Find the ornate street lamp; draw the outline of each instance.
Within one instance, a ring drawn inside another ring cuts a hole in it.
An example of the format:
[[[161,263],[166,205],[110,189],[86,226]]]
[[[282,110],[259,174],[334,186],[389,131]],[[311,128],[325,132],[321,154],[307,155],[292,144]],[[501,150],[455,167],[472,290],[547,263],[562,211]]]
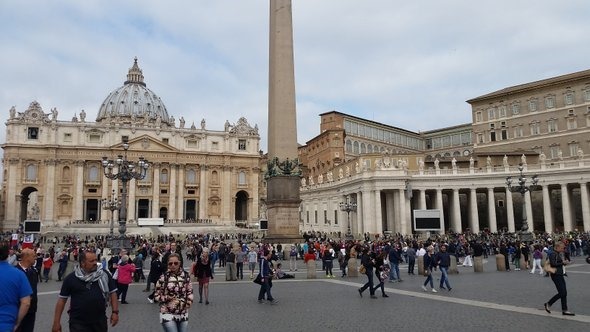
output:
[[[110,160],[106,157],[102,157],[102,165],[104,169],[104,174],[108,179],[121,181],[122,187],[119,212],[119,235],[118,239],[112,238],[109,246],[116,255],[121,249],[130,248],[129,240],[125,237],[127,216],[127,186],[129,181],[133,179],[140,180],[145,178],[149,164],[142,156],[137,163],[132,162],[127,160],[127,153],[129,146],[128,142],[124,139],[123,143],[124,155],[119,155],[115,161]]]
[[[528,241],[532,241],[532,234],[528,230],[526,207],[525,194],[535,189],[539,180],[537,175],[533,175],[531,179],[528,179],[523,173],[524,168],[522,163],[519,163],[518,169],[520,173],[518,179],[518,185],[512,185],[512,177],[506,177],[506,184],[508,188],[511,192],[519,192],[522,196],[522,222],[521,229],[519,232],[520,236],[520,240],[524,242]],[[530,180],[530,185],[526,183]]]
[[[343,211],[347,213],[347,219],[348,223],[347,230],[346,239],[351,240],[355,238],[352,234],[351,230],[350,213],[357,210],[357,206],[356,202],[351,200],[349,196],[346,196],[346,201],[344,202],[340,202],[339,204],[341,211]]]
[[[114,190],[113,189],[111,199],[105,199],[107,198],[102,199],[102,205],[103,209],[106,209],[111,211],[110,229],[109,234],[110,238],[113,238],[114,234],[114,212],[115,210],[119,210],[121,207],[121,202],[116,196],[116,191]]]

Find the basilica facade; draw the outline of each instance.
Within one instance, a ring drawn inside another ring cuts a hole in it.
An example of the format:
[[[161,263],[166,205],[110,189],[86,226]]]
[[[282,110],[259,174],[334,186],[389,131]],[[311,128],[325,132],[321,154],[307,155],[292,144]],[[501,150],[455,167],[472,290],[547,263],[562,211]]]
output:
[[[128,182],[127,219],[132,222],[140,218],[162,218],[169,222],[206,222],[218,225],[233,225],[237,222],[245,223],[258,221],[261,202],[261,169],[260,138],[257,125],[252,127],[244,117],[233,123],[227,121],[222,129],[208,129],[205,118],[198,124],[187,125],[182,115],[177,120],[169,113],[161,99],[147,87],[136,58],[123,85],[110,93],[99,108],[95,122],[87,120],[84,109],[66,121],[56,107],[47,112],[35,101],[21,111],[12,106],[6,125],[6,142],[1,146],[4,150],[2,198],[0,216],[4,230],[15,229],[24,219],[40,219],[48,226],[75,223],[105,223],[111,218],[110,211],[103,206],[103,201],[121,196],[121,181],[106,179],[102,159],[115,160],[124,156],[132,162],[142,157],[150,163],[144,179],[133,179]]]

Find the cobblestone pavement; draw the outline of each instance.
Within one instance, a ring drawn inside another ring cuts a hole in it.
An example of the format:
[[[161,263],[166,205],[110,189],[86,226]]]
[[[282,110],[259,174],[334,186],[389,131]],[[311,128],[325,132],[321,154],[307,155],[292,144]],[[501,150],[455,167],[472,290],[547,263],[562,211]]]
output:
[[[365,282],[366,277],[340,278],[340,271],[334,268],[337,278],[325,278],[323,271],[317,271],[318,279],[306,279],[306,270],[301,262],[295,279],[280,280],[274,281],[273,296],[280,301],[275,305],[257,303],[258,287],[247,278],[242,281],[225,281],[223,269],[216,268],[216,277],[210,285],[210,305],[195,303],[190,312],[189,331],[296,331],[315,330],[334,331],[385,330],[405,328],[419,328],[452,329],[456,331],[472,331],[476,329],[514,331],[586,330],[590,321],[590,287],[590,266],[579,256],[567,270],[568,300],[570,310],[577,314],[573,317],[561,316],[559,300],[553,307],[553,314],[548,314],[543,309],[543,303],[557,293],[551,279],[524,271],[496,272],[495,260],[492,256],[485,264],[484,273],[474,273],[472,268],[459,266],[459,274],[450,275],[452,291],[442,290],[438,293],[424,292],[420,289],[425,277],[407,274],[407,266],[401,265],[403,282],[385,284],[389,298],[382,298],[378,289],[378,299],[370,299],[367,291],[361,299],[356,289]],[[142,284],[131,284],[127,300],[130,304],[120,306],[120,323],[111,331],[160,331],[157,305],[148,303]],[[61,283],[51,280],[39,285],[39,310],[37,314],[36,331],[50,331],[57,294]],[[62,325],[67,332],[67,315],[64,311]],[[435,287],[438,288],[439,272],[435,272]]]

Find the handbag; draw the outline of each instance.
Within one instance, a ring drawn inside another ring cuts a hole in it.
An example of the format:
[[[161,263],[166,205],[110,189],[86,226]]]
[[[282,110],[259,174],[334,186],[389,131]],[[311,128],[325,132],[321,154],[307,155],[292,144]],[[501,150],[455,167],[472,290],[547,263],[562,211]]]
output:
[[[550,263],[549,259],[546,259],[543,265],[543,270],[548,273],[552,273],[552,274],[556,273],[556,268],[551,266]]]
[[[364,265],[360,265],[359,269],[359,273],[364,274],[366,273],[366,269]]]
[[[118,280],[118,278],[119,270],[117,269],[114,273],[112,277],[113,280]]]
[[[262,283],[262,277],[259,273],[254,280],[253,278],[253,281],[255,284],[262,285],[263,281]]]

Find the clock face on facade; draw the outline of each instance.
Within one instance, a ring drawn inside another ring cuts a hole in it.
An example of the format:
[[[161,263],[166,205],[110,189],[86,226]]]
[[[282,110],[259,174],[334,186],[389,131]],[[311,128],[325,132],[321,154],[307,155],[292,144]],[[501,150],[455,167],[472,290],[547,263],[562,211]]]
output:
[[[467,156],[471,153],[467,150],[465,150],[463,153],[464,156]]]
[[[30,115],[34,118],[37,118],[38,114],[37,113],[33,113]]]

